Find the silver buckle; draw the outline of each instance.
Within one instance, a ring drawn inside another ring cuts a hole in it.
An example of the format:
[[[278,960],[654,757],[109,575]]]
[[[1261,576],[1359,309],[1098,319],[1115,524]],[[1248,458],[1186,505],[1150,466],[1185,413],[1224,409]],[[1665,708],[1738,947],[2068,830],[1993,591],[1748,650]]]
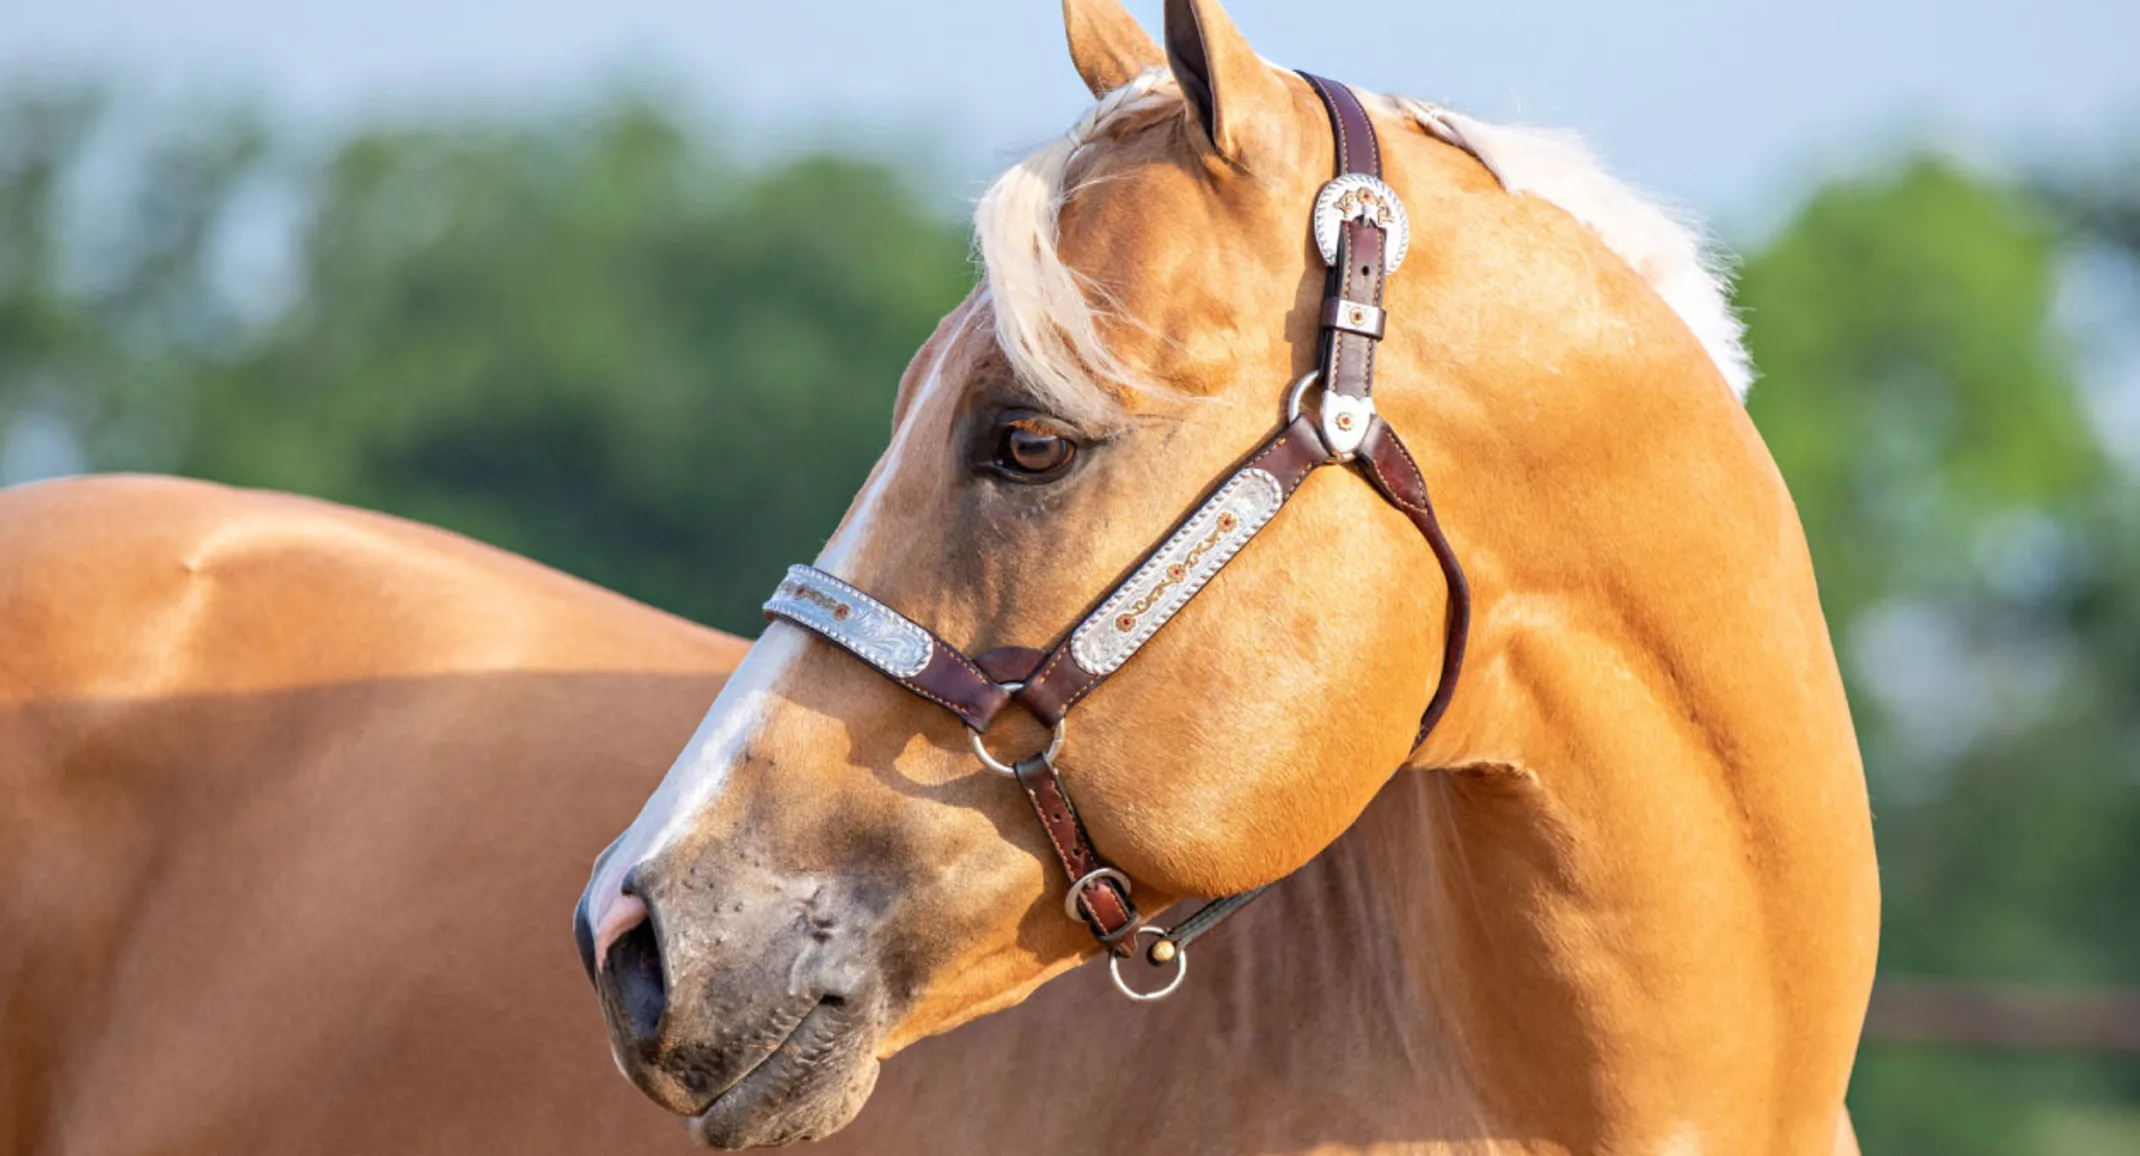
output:
[[[1102,880],[1113,880],[1126,896],[1132,893],[1133,885],[1124,873],[1111,867],[1102,867],[1073,882],[1066,894],[1064,907],[1066,916],[1074,922],[1085,922],[1085,917],[1078,911],[1085,887]]]
[[[1394,275],[1402,265],[1408,253],[1410,238],[1408,215],[1400,198],[1386,183],[1365,173],[1348,173],[1326,184],[1317,198],[1313,215],[1313,229],[1316,243],[1327,265],[1335,266],[1342,225],[1349,221],[1365,220],[1381,229],[1385,235],[1385,274]]]

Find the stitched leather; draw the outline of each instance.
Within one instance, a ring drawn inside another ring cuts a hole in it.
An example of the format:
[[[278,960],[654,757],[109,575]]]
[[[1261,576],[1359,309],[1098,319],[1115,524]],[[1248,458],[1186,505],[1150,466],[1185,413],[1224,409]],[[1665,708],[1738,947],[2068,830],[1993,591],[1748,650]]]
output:
[[[961,653],[939,639],[934,639],[934,649],[929,665],[919,674],[903,683],[916,693],[944,705],[969,726],[984,732],[1009,700],[1008,694],[983,674]]]
[[[1066,874],[1066,885],[1074,885],[1109,864],[1098,855],[1054,765],[1045,757],[1033,756],[1014,765],[1014,774],[1033,808]],[[1140,917],[1128,894],[1111,878],[1088,882],[1079,897],[1078,908],[1095,937],[1117,954],[1127,954]]]
[[[1467,649],[1471,613],[1470,592],[1465,574],[1432,506],[1425,480],[1416,462],[1392,427],[1377,417],[1358,451],[1363,473],[1388,501],[1406,514],[1427,541],[1442,570],[1447,588],[1444,653],[1436,688],[1424,712],[1413,744],[1422,743],[1446,712],[1459,679]]]
[[[1377,346],[1382,334],[1335,327],[1335,302],[1349,300],[1383,309],[1387,239],[1382,229],[1363,220],[1352,220],[1342,226],[1336,261],[1329,278],[1324,309],[1322,360],[1323,383],[1326,391],[1352,397],[1368,397],[1372,389]],[[1382,175],[1379,141],[1366,112],[1348,86],[1303,72],[1302,76],[1324,101],[1337,142],[1337,177],[1357,172],[1380,179]]]
[[[983,731],[1010,701],[1010,695],[954,647],[922,628],[929,638],[931,649],[926,667],[911,677],[886,676],[911,692],[952,712],[969,726]],[[815,624],[768,607],[766,615],[769,621],[787,621],[852,652],[845,640],[819,630]]]
[[[984,675],[1000,684],[1022,683],[1031,678],[1048,656],[1046,651],[1034,648],[1013,646],[994,649],[974,656],[974,662]]]
[[[946,708],[976,730],[984,730],[1013,698],[1002,686],[1023,683],[1014,699],[1049,726],[1105,680],[1080,666],[1069,653],[1075,626],[1047,651],[1021,647],[1001,647],[970,659],[931,633],[932,656],[920,674],[896,680],[907,689]],[[1341,228],[1338,263],[1329,275],[1323,312],[1322,381],[1325,391],[1357,398],[1369,397],[1373,384],[1376,348],[1384,333],[1383,296],[1388,239],[1379,227],[1357,219]],[[1448,595],[1443,663],[1414,744],[1423,740],[1449,707],[1466,653],[1471,610],[1468,583],[1434,511],[1419,465],[1387,423],[1373,416],[1354,459],[1370,484],[1408,517],[1429,544],[1445,576]],[[1056,769],[1044,756],[1033,756],[1013,769],[1072,887],[1106,865],[1091,841]],[[1314,423],[1304,415],[1257,448],[1221,484],[1250,467],[1267,471],[1279,481],[1281,509],[1309,473],[1333,460]],[[1379,142],[1367,114],[1351,91],[1342,85],[1302,73],[1326,105],[1337,142],[1338,172],[1381,176]],[[1105,878],[1083,884],[1076,906],[1097,939],[1116,955],[1128,955],[1141,919],[1125,888]],[[1260,889],[1214,901],[1179,925],[1169,941],[1182,949],[1259,895]],[[1099,607],[1164,546],[1164,538],[1092,605]],[[1355,303],[1373,308],[1372,317],[1348,308]],[[1202,501],[1175,528],[1194,517]]]
[[[1301,70],[1299,74],[1316,91],[1330,117],[1336,145],[1337,175],[1356,172],[1378,177],[1383,173],[1378,137],[1366,112],[1348,86]]]
[[[1018,702],[1043,722],[1051,726],[1062,719],[1069,710],[1108,677],[1088,672],[1070,657],[1071,638],[1077,629],[1073,627],[1050,651],[1045,662],[1015,697]],[[1228,480],[1244,469],[1255,468],[1268,472],[1278,480],[1285,499],[1289,499],[1307,475],[1330,458],[1312,421],[1304,415],[1268,440],[1239,467],[1227,475]],[[1126,573],[1134,573],[1158,547],[1139,558]]]

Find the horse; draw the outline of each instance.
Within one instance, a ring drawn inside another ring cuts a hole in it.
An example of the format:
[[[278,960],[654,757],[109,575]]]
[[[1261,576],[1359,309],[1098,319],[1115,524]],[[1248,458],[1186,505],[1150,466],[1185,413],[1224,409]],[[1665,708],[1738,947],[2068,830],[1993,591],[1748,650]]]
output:
[[[1827,1152],[1854,1150],[1843,1099],[1875,967],[1879,896],[1863,767],[1793,502],[1741,401],[1751,376],[1724,290],[1696,237],[1560,139],[1282,71],[1259,56],[1216,0],[1166,0],[1162,49],[1112,0],[1064,0],[1071,59],[1097,102],[1070,131],[1000,177],[975,211],[983,280],[919,350],[899,385],[891,442],[814,566],[794,569],[767,605],[773,621],[587,883],[574,924],[619,1067],[704,1143],[729,1148],[814,1140],[838,1151]],[[1103,957],[1133,995],[1180,983],[1172,1003],[1107,1006]],[[1257,895],[1172,922],[1147,917],[1184,898]],[[918,1081],[953,1051],[989,1082]]]
[[[678,1129],[616,1080],[597,1021],[578,1012],[582,980],[572,951],[557,933],[593,856],[639,803],[740,657],[744,643],[455,535],[311,500],[169,479],[112,477],[42,483],[0,492],[0,979],[0,1154],[520,1152],[535,1156],[677,1149]]]

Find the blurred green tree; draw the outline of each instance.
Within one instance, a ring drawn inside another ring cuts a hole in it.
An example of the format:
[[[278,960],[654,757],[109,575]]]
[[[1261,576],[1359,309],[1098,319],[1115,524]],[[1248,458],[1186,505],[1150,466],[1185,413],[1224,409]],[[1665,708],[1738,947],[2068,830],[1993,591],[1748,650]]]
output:
[[[1882,597],[1968,589],[1979,539],[2014,514],[2064,503],[2102,483],[2104,462],[2075,389],[2071,354],[2050,319],[2059,273],[2056,222],[2016,192],[1966,173],[1946,160],[1923,156],[1891,172],[1839,182],[1817,192],[1776,240],[1746,263],[1736,298],[1749,321],[1749,347],[1763,376],[1748,404],[1791,487],[1812,542],[1827,606],[1846,618]]]
[[[2134,493],[2100,449],[2054,309],[2065,254],[2061,223],[2035,198],[1927,156],[1819,190],[1772,243],[1747,261],[1739,292],[1761,381],[1750,405],[1801,509],[1852,695],[1875,803],[1885,893],[1882,974],[2095,984],[2140,982],[2140,922],[2130,917],[2140,887],[2140,771],[2140,569],[2132,549]],[[1868,1044],[1851,1095],[1866,1152],[1958,1155],[2063,1150],[2079,1156],[2113,1133],[2140,1149],[2140,1115],[2111,1115],[2076,1131],[2076,1115],[2140,1101],[2140,1065],[2083,1057],[2003,1057]]]
[[[460,530],[706,622],[751,635],[762,625],[756,609],[787,563],[813,556],[886,441],[892,396],[907,359],[973,281],[964,230],[929,211],[898,175],[876,164],[816,155],[760,173],[737,168],[646,103],[628,102],[535,129],[436,129],[370,133],[344,144],[327,167],[302,243],[301,295],[242,358],[197,382],[181,469],[204,477],[328,496]]]
[[[61,423],[94,458],[171,460],[201,362],[231,351],[244,334],[224,295],[213,290],[214,247],[240,194],[263,163],[269,140],[243,109],[188,108],[183,115],[118,117],[102,88],[78,85],[25,89],[0,98],[0,428],[25,415]],[[97,172],[100,155],[128,151],[133,164]],[[106,206],[103,213],[69,212],[83,201]],[[129,150],[112,137],[136,137]]]

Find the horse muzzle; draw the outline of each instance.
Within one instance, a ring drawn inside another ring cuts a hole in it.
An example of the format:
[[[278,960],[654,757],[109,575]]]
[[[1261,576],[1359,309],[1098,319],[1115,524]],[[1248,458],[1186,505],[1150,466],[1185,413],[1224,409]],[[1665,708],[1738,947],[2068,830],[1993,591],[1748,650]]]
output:
[[[882,921],[881,905],[833,878],[782,875],[749,869],[713,874],[666,857],[642,862],[627,875],[621,916],[613,903],[600,928],[591,926],[585,897],[576,916],[576,931],[604,1012],[617,1065],[631,1082],[662,1107],[689,1119],[688,1130],[703,1143],[720,1148],[768,1146],[822,1137],[845,1125],[867,1100],[878,1071],[875,1049],[886,1021],[884,989],[871,940]]]

